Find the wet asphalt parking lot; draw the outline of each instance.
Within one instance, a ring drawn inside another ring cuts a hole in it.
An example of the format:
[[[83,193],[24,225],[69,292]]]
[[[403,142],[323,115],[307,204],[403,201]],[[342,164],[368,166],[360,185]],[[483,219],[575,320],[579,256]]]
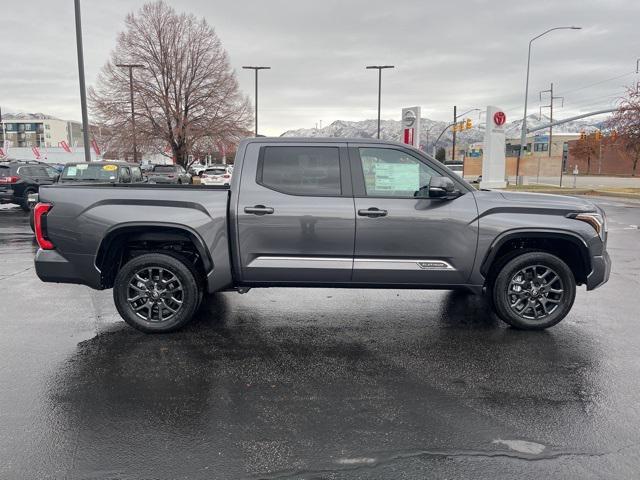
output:
[[[561,324],[545,332],[520,332],[507,327],[491,314],[483,298],[459,292],[284,289],[254,290],[247,294],[225,293],[209,297],[195,322],[179,333],[147,336],[126,326],[112,306],[111,291],[97,292],[81,286],[42,284],[33,271],[34,244],[25,214],[18,209],[0,208],[0,479],[141,479],[324,478],[328,479],[507,478],[640,478],[640,201],[597,198],[608,214],[613,270],[609,284],[591,293],[580,287],[573,310]]]

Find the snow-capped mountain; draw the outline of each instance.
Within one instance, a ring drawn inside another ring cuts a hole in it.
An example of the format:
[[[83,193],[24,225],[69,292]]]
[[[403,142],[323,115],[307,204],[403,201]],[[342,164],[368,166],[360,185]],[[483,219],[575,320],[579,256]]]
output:
[[[320,129],[315,128],[290,130],[283,133],[281,137],[328,137],[351,138],[375,138],[377,130],[377,119],[358,121],[348,121],[338,120]],[[438,121],[422,118],[420,140],[422,144],[432,143],[447,126],[447,122]],[[472,119],[474,126],[469,130],[457,133],[457,141],[461,144],[468,144],[484,141],[485,122]],[[577,133],[581,131],[589,132],[595,130],[601,121],[578,120],[554,127],[554,133]],[[390,141],[397,141],[401,138],[402,130],[401,122],[397,120],[381,120],[381,138]],[[506,138],[519,138],[523,120],[519,119],[506,123]],[[530,128],[550,123],[550,118],[544,115],[532,114],[527,117],[527,126]],[[450,127],[442,136],[438,144],[444,146],[452,143],[452,132]]]

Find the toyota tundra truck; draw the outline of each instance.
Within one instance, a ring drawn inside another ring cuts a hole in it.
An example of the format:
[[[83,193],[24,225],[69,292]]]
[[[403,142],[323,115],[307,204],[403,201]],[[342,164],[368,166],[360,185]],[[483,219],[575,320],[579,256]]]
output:
[[[399,289],[463,289],[488,296],[498,316],[514,328],[543,329],[559,323],[571,309],[579,284],[591,291],[608,281],[611,265],[606,249],[607,227],[604,211],[587,200],[564,196],[477,190],[436,160],[411,147],[378,140],[255,138],[239,143],[231,186],[123,184],[65,185],[42,186],[35,211],[35,228],[39,249],[35,257],[35,270],[42,281],[83,284],[95,289],[112,289],[116,310],[129,325],[144,332],[169,332],[184,326],[195,314],[205,294],[222,291],[244,292],[259,287],[314,287]]]

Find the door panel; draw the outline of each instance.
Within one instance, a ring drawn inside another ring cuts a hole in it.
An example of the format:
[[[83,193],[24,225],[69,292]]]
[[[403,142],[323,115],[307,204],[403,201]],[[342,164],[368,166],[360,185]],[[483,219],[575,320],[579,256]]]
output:
[[[248,282],[350,282],[352,270],[355,229],[355,217],[354,202],[349,185],[345,185],[343,171],[349,168],[345,149],[309,144],[288,146],[297,150],[282,150],[287,144],[250,145],[260,150],[247,151],[247,155],[259,155],[258,165],[248,163],[243,167],[237,211],[237,222],[242,279]],[[334,148],[329,153],[313,148]],[[305,196],[305,192],[321,194]]]
[[[428,183],[432,175],[445,175],[444,171],[411,153],[391,148],[351,149],[356,195],[355,201],[356,217],[356,239],[353,282],[436,285],[441,284],[464,284],[469,277],[475,258],[478,230],[477,207],[473,196],[469,191],[454,200],[415,198],[413,194]]]

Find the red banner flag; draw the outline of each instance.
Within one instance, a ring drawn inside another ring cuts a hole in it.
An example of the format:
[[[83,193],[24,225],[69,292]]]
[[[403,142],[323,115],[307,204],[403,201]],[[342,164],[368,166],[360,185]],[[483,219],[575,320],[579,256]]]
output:
[[[35,147],[32,147],[32,151],[36,160],[40,160],[41,158],[41,154],[39,149],[37,146],[33,146]]]
[[[0,157],[5,157],[6,155],[6,154],[3,148],[1,146],[0,149]]]
[[[71,149],[69,145],[66,141],[62,140],[64,141],[59,142],[58,146],[67,152],[67,153],[71,153]]]
[[[101,155],[101,151],[97,142],[95,138],[91,141],[91,145],[93,149],[97,156],[99,156]]]

